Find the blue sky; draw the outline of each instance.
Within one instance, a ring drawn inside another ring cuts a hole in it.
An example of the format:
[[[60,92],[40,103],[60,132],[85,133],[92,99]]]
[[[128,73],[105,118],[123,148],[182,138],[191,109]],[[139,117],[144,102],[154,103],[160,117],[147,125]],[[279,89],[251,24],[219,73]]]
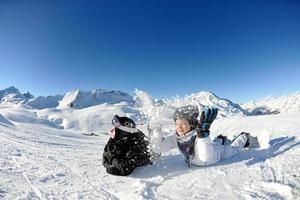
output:
[[[73,89],[91,90],[96,88],[121,90],[132,94],[135,88],[143,90],[155,97],[162,98],[178,95],[182,96],[201,91],[211,91],[220,96],[239,103],[271,95],[277,96],[291,93],[300,90],[300,2],[289,0],[235,1],[202,1],[150,0],[123,1],[105,0],[101,1],[9,0],[1,0],[0,5],[0,89],[13,85],[23,92],[29,91],[35,95],[46,95],[61,94]]]

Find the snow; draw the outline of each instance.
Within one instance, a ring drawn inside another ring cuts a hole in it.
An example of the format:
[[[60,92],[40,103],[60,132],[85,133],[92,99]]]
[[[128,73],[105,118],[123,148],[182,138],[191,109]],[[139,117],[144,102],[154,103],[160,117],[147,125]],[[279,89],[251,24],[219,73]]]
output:
[[[146,132],[147,127],[144,121],[161,126],[163,131],[172,134],[174,126],[172,119],[173,112],[176,106],[198,101],[189,98],[179,98],[171,100],[158,101],[150,96],[145,92],[137,90],[135,96],[139,103],[135,106],[125,101],[110,103],[103,103],[86,107],[83,106],[79,109],[52,107],[45,109],[38,109],[25,104],[6,102],[0,104],[0,199],[146,199],[289,199],[300,199],[300,112],[285,112],[275,115],[248,116],[232,104],[223,104],[224,117],[218,117],[211,127],[211,138],[220,134],[226,135],[231,138],[243,131],[257,135],[263,144],[263,148],[257,149],[245,149],[239,155],[211,166],[188,168],[177,148],[165,153],[153,164],[137,168],[130,176],[126,177],[113,176],[106,173],[105,169],[102,165],[102,155],[103,149],[109,137],[109,132],[113,115],[128,116],[139,122],[137,127]],[[207,105],[200,103],[206,106],[215,104],[208,104],[216,97],[206,94]],[[95,132],[99,136],[87,136],[82,133]],[[215,103],[221,107],[221,100]]]
[[[13,125],[13,123],[12,123],[5,117],[0,114],[0,123],[9,125]]]
[[[89,107],[105,103],[112,104],[120,103],[121,102],[125,102],[129,104],[134,104],[133,97],[126,93],[121,91],[97,89],[90,91],[76,90],[70,91],[63,95],[59,95],[49,96],[46,97],[42,96],[35,97],[29,92],[23,94],[16,88],[13,85],[3,90],[0,90],[0,104],[7,103],[12,103],[19,104],[28,105],[33,108],[38,109],[54,108],[55,107],[59,109],[63,109],[70,108],[80,109]]]
[[[118,91],[110,91],[102,90],[97,90],[87,91],[77,90],[71,91],[65,94],[63,98],[59,103],[58,109],[71,108],[84,108],[96,105],[103,103],[111,103],[109,104],[119,103],[123,101],[129,103],[133,103],[133,100],[131,96],[125,93]]]
[[[33,108],[42,109],[56,107],[59,105],[59,101],[61,101],[63,97],[62,95],[54,95],[56,96],[51,96],[43,97],[45,96],[40,96],[30,99],[26,102],[26,105],[28,105],[32,107]]]
[[[19,102],[26,99],[24,95],[20,93],[20,91],[16,88],[13,86],[11,86],[3,90],[0,90],[0,101],[3,102]]]
[[[219,109],[219,116],[225,117],[227,116],[244,115],[248,115],[248,112],[242,108],[237,104],[234,103],[229,100],[222,98],[221,98],[210,92],[204,91],[203,92],[195,93],[192,94],[183,98],[179,98],[169,99],[167,101],[168,104],[173,106],[176,107],[180,107],[186,105],[193,104],[191,105],[196,105],[200,108],[206,106],[213,106]]]
[[[298,92],[291,94],[278,97],[275,97],[269,96],[260,100],[252,101],[241,105],[243,108],[254,114],[258,114],[287,113],[299,112],[300,110],[300,92]]]

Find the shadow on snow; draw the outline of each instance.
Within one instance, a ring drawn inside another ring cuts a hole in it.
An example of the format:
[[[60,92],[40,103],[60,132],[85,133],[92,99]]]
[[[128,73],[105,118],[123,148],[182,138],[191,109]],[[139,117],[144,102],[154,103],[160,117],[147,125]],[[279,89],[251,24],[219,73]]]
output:
[[[218,165],[225,165],[246,160],[247,160],[246,165],[249,166],[262,162],[264,162],[269,159],[275,157],[288,151],[296,146],[300,145],[300,142],[295,142],[295,136],[290,137],[288,136],[284,136],[286,137],[281,137],[273,139],[269,142],[270,146],[269,148],[265,149],[248,149],[243,151],[234,157],[223,161],[217,164]]]

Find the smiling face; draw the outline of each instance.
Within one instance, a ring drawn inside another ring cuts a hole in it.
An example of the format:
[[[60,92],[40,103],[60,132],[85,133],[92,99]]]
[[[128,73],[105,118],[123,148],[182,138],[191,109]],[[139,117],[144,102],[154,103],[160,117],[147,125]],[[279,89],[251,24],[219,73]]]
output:
[[[178,135],[181,136],[187,133],[191,130],[191,127],[188,121],[184,119],[177,119],[175,122],[175,128]]]

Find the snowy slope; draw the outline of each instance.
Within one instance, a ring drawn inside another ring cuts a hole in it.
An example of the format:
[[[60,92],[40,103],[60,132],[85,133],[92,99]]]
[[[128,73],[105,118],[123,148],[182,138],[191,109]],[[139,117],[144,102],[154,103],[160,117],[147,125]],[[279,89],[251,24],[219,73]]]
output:
[[[14,124],[10,122],[7,118],[0,114],[0,123],[5,125],[9,125],[13,126]]]
[[[111,126],[111,120],[113,116],[117,114],[121,116],[125,116],[130,117],[137,121],[140,114],[138,110],[132,107],[125,102],[114,104],[104,104],[93,106],[86,108],[76,110],[70,109],[62,110],[54,109],[37,111],[37,115],[41,118],[46,119],[60,127],[66,129],[76,131],[82,133],[107,133]]]
[[[101,163],[101,157],[104,146],[110,136],[101,134],[97,137],[84,136],[75,131],[69,131],[50,127],[42,123],[18,123],[14,126],[0,123],[0,198],[5,199],[126,199],[231,199],[300,199],[300,127],[300,113],[286,114],[247,117],[237,116],[217,119],[211,128],[212,136],[222,133],[231,137],[243,130],[258,134],[267,132],[271,134],[271,147],[267,149],[244,150],[241,154],[231,159],[226,160],[216,165],[205,167],[188,167],[176,148],[164,154],[154,164],[138,168],[129,177],[119,177],[106,174],[105,170]],[[17,112],[18,108],[14,107],[10,112]],[[110,116],[106,117],[105,121],[110,122]],[[7,114],[10,108],[5,108]],[[27,119],[33,119],[30,114]],[[11,118],[7,120],[16,120]]]
[[[134,106],[125,101],[117,103],[104,103],[84,108],[83,103],[81,109],[73,109],[57,107],[42,109],[36,109],[29,105],[10,102],[0,103],[0,199],[127,199],[238,199],[300,199],[300,112],[289,112],[276,115],[246,116],[240,108],[229,101],[217,97],[210,93],[200,93],[184,98],[160,101],[156,100],[143,91],[136,91],[136,99],[140,102]],[[230,139],[244,130],[260,137],[271,135],[270,148],[246,150],[235,157],[221,162],[216,165],[205,167],[187,167],[177,148],[165,153],[154,164],[138,168],[128,177],[109,176],[102,165],[102,157],[103,149],[109,137],[108,133],[111,128],[111,120],[114,114],[131,117],[136,121],[141,121],[138,127],[146,133],[146,124],[162,125],[162,130],[168,134],[173,134],[174,126],[172,115],[176,107],[187,104],[195,104],[201,107],[200,103],[209,106],[217,106],[225,117],[220,117],[211,125],[211,138],[220,134],[227,135]],[[86,136],[82,133],[95,133],[99,136]],[[77,102],[89,102],[87,97]],[[94,92],[94,99],[101,92]],[[147,118],[147,124],[142,123]]]
[[[292,94],[278,97],[274,97],[270,96],[260,100],[253,101],[246,103],[242,104],[241,107],[255,115],[258,114],[267,114],[286,113],[290,113],[299,112],[300,110],[300,92],[297,92]]]
[[[32,107],[33,108],[42,109],[56,107],[59,105],[59,101],[61,101],[63,97],[62,95],[54,95],[56,96],[51,96],[43,97],[45,96],[40,96],[30,99],[26,102],[26,105],[28,105]]]
[[[8,122],[16,125],[21,124],[37,125],[35,124],[46,126],[58,128],[60,127],[57,124],[53,123],[47,119],[39,117],[37,112],[40,110],[31,109],[33,108],[23,104],[15,104],[11,103],[13,104],[0,104],[0,114],[2,117],[2,119],[6,119],[7,121]]]

